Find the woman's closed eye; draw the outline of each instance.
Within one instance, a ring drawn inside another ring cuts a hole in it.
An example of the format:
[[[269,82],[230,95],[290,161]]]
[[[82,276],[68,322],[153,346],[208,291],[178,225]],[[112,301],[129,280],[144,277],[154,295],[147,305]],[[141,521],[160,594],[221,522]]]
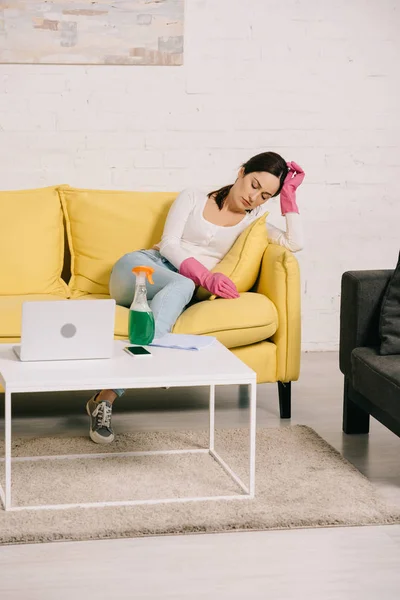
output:
[[[251,184],[253,189],[260,189],[261,187],[259,183],[255,180],[253,180]],[[262,199],[264,202],[269,199],[270,195],[271,194],[265,193],[262,194]]]

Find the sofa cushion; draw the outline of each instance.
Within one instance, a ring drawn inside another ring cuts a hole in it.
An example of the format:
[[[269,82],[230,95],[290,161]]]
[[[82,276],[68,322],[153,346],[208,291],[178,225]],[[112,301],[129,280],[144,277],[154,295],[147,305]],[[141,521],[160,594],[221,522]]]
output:
[[[31,301],[64,300],[66,299],[59,295],[43,294],[32,294],[30,295],[20,295],[0,296],[0,340],[3,338],[18,338],[21,334],[21,327],[22,305],[24,302]]]
[[[177,321],[173,330],[174,333],[213,335],[228,348],[232,348],[247,345],[267,339],[274,334],[278,326],[278,318],[277,311],[273,303],[264,295],[248,292],[242,293],[238,299],[218,299],[214,302],[200,302],[193,305],[184,311]]]
[[[381,341],[380,352],[381,355],[400,355],[400,256],[395,270],[386,289],[381,308],[379,328]]]
[[[228,348],[232,348],[252,344],[267,339],[274,334],[278,326],[278,318],[276,309],[273,303],[263,295],[249,292],[241,294],[240,298],[232,300],[219,299],[214,302],[198,302],[184,311],[177,321],[173,330],[174,333],[213,335]],[[117,305],[116,312],[115,335],[124,338],[128,337],[128,321],[129,309]],[[97,298],[108,298],[108,295],[85,295],[81,300]]]
[[[244,230],[224,257],[212,270],[212,272],[220,272],[232,279],[236,286],[239,292],[247,292],[255,283],[259,273],[262,257],[268,244],[268,240],[265,221],[268,214],[268,212],[252,223]],[[196,298],[200,300],[209,299],[215,299],[216,297],[200,286],[196,293]]]
[[[109,279],[112,267],[118,259],[126,253],[151,247],[161,239],[164,223],[170,207],[176,197],[176,193],[111,191],[101,190],[87,190],[72,188],[65,188],[59,190],[66,221],[68,240],[71,256],[71,274],[70,287],[72,297],[78,297],[87,293],[100,294],[108,294]]]
[[[35,294],[54,294],[66,298],[68,294],[68,287],[61,278],[64,255],[64,238],[63,215],[57,188],[53,187],[38,189],[0,192],[0,222],[1,226],[0,245],[1,268],[0,287],[0,295]]]
[[[383,410],[395,415],[400,419],[400,356],[396,355],[386,356],[379,355],[379,348],[360,347],[353,350],[352,355],[352,363],[353,385],[355,389],[372,402]]]

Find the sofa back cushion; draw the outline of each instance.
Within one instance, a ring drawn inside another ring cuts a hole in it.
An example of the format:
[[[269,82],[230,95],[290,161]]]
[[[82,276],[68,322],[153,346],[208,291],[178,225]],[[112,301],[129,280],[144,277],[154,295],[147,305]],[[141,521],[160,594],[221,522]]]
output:
[[[252,288],[256,281],[259,274],[261,261],[264,253],[268,245],[268,238],[266,228],[266,219],[269,213],[265,213],[262,217],[260,217],[252,223],[241,233],[228,252],[223,258],[211,271],[222,273],[231,279],[235,284],[239,293],[246,292]],[[196,294],[197,300],[203,300],[207,299],[214,300],[216,297],[200,286],[197,290]]]
[[[0,192],[0,295],[53,294],[64,298],[68,296],[68,288],[61,278],[64,254],[64,238],[63,215],[59,197],[56,186],[39,189]]]
[[[396,355],[400,354],[400,254],[399,259],[395,270],[389,282],[382,302],[379,325],[381,342],[380,351],[380,355]]]
[[[148,249],[161,240],[165,220],[170,207],[177,195],[176,193],[156,192],[134,192],[80,189],[74,188],[60,188],[59,192],[65,216],[68,240],[71,256],[71,278],[69,283],[72,297],[78,297],[87,293],[107,294],[111,270],[116,261],[126,253],[142,249]]]

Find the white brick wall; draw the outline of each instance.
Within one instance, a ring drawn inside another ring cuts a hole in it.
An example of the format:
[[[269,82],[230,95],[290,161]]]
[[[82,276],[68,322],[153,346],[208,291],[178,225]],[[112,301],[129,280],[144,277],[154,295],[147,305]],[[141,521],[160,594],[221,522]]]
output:
[[[301,263],[305,349],[336,349],[338,342],[338,317],[341,272],[351,269],[392,268],[399,248],[400,202],[400,7],[397,0],[284,0],[186,0],[185,65],[180,68],[164,67],[0,66],[0,164],[2,189],[15,189],[61,183],[88,187],[157,190],[178,190],[192,184],[213,188],[233,180],[240,163],[259,151],[271,149],[301,164],[308,175],[298,195],[307,235],[306,249],[298,256]],[[282,224],[277,199],[271,200],[271,220]]]

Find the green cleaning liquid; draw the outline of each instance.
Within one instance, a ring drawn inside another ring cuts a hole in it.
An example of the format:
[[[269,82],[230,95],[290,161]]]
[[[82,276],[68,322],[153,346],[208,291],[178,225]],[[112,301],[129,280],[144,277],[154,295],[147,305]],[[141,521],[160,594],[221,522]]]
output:
[[[137,345],[148,345],[153,341],[155,332],[155,324],[154,317],[147,300],[147,295],[146,280],[151,286],[153,283],[152,276],[154,269],[148,266],[143,265],[132,268],[132,272],[136,275],[136,282],[134,298],[130,308],[129,315],[128,334],[130,342]]]
[[[129,312],[128,334],[130,343],[138,345],[146,345],[151,343],[154,339],[155,327],[154,317],[152,312],[139,311],[131,309]]]

